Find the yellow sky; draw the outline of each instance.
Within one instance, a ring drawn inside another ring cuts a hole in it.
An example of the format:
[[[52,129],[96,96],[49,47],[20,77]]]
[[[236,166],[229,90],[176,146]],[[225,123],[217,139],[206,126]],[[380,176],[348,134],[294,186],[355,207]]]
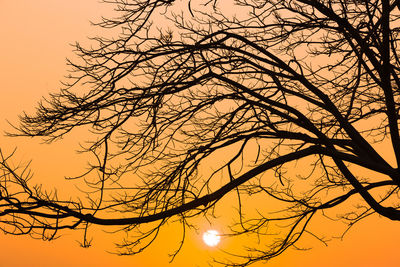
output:
[[[70,44],[77,40],[84,41],[86,36],[93,36],[100,31],[90,26],[89,20],[95,20],[108,11],[107,6],[99,4],[97,0],[17,0],[0,0],[0,93],[0,127],[2,131],[10,129],[5,120],[15,122],[17,117],[23,110],[32,111],[35,103],[43,96],[58,89],[60,81],[66,73],[65,58],[72,56]],[[168,256],[178,244],[169,243],[175,227],[171,227],[157,244],[142,255],[131,257],[121,257],[104,252],[113,249],[112,243],[113,239],[97,230],[99,234],[94,234],[94,247],[87,249],[80,248],[76,241],[78,237],[69,231],[57,241],[49,242],[0,234],[0,267],[19,266],[133,266],[147,267],[152,266],[206,266],[205,258],[214,255],[218,249],[207,249],[195,233],[190,234],[187,243],[182,252],[173,263],[168,264]],[[272,260],[268,266],[398,266],[398,238],[400,234],[399,224],[375,217],[361,222],[345,237],[344,241],[334,240],[326,247],[318,242],[312,251],[290,251],[278,259]],[[62,185],[62,193],[73,194],[74,186],[63,181],[63,176],[79,167],[85,160],[76,155],[71,147],[77,144],[76,135],[52,145],[42,145],[39,140],[23,138],[8,138],[0,136],[0,146],[6,153],[18,146],[15,162],[34,160],[31,166],[36,176],[31,183],[40,182],[50,189]],[[326,231],[330,236],[330,227],[318,226]],[[207,230],[205,223],[202,230]]]

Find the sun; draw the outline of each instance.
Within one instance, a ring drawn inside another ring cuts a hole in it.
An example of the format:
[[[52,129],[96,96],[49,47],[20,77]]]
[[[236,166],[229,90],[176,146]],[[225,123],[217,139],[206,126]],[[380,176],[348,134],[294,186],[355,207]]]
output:
[[[209,230],[205,232],[204,232],[203,236],[203,240],[206,245],[212,247],[214,247],[220,243],[221,237],[217,230]]]

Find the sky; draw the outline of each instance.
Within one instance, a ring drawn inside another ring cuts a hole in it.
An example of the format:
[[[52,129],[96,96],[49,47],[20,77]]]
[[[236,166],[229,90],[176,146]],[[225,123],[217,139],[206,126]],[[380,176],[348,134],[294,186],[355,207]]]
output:
[[[32,160],[31,167],[34,173],[33,183],[41,183],[50,189],[57,188],[62,195],[74,194],[75,185],[64,181],[63,177],[67,173],[80,168],[85,160],[82,155],[77,155],[71,147],[76,147],[78,142],[76,134],[52,145],[43,144],[41,140],[25,138],[12,138],[3,136],[3,132],[12,130],[8,122],[17,122],[17,116],[24,111],[33,111],[36,103],[44,96],[59,89],[60,82],[67,73],[66,57],[73,57],[71,43],[77,41],[86,42],[86,37],[101,34],[101,30],[90,25],[89,20],[96,21],[100,16],[108,14],[110,7],[93,0],[24,0],[14,1],[0,0],[0,82],[0,129],[2,133],[0,137],[0,147],[4,153],[9,153],[16,147],[15,164],[24,163]],[[207,260],[216,255],[227,243],[223,240],[218,248],[209,248],[202,243],[200,233],[211,227],[205,222],[200,224],[199,233],[190,233],[182,251],[171,264],[167,255],[178,245],[173,243],[175,226],[171,226],[162,233],[161,238],[153,247],[139,255],[121,257],[108,252],[115,250],[113,244],[117,239],[97,228],[92,231],[94,242],[92,248],[84,249],[78,245],[79,236],[72,232],[67,232],[57,240],[51,242],[33,239],[25,236],[15,236],[0,234],[0,267],[25,266],[136,266],[140,267],[161,266],[207,266]],[[291,250],[266,264],[256,264],[252,266],[387,266],[398,266],[398,238],[400,234],[400,227],[397,223],[375,216],[362,221],[349,232],[343,240],[335,239],[328,243],[327,247],[320,243],[313,244],[313,249],[306,251]],[[330,224],[325,225],[321,223],[318,227],[329,235],[331,231]]]

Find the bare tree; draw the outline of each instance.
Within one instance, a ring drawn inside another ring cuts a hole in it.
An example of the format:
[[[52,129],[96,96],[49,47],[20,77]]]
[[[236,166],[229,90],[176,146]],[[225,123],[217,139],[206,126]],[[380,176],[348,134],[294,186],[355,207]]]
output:
[[[313,229],[308,227],[311,220],[327,214],[351,225],[372,214],[376,213],[391,220],[400,220],[399,191],[400,180],[399,91],[400,86],[398,49],[399,17],[398,0],[353,1],[349,0],[286,0],[185,1],[183,6],[172,0],[104,0],[115,4],[120,16],[110,19],[104,18],[97,26],[116,29],[122,32],[115,38],[94,37],[92,48],[76,47],[79,60],[70,63],[72,72],[64,89],[42,101],[34,115],[24,114],[15,135],[40,136],[51,143],[80,126],[91,131],[84,150],[91,154],[90,169],[80,176],[88,186],[87,199],[62,201],[55,194],[45,193],[38,187],[28,187],[28,173],[10,167],[9,157],[2,156],[2,164],[0,218],[3,231],[19,234],[33,233],[51,239],[63,228],[84,229],[85,235],[90,224],[120,226],[123,231],[140,233],[135,239],[122,241],[121,254],[133,254],[141,251],[154,241],[162,225],[171,220],[179,220],[184,228],[192,227],[192,217],[213,216],[224,197],[235,199],[232,215],[237,219],[231,227],[232,235],[261,235],[273,231],[273,224],[285,226],[272,242],[260,248],[249,248],[236,262],[226,261],[225,265],[242,266],[279,255]],[[256,206],[249,199],[275,204]],[[389,144],[384,154],[379,153],[377,147]],[[251,216],[246,213],[252,208],[258,211]]]

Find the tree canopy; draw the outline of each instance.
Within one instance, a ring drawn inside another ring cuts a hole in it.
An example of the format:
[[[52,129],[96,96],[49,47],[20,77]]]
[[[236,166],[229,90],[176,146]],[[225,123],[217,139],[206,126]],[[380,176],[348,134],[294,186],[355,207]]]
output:
[[[307,233],[312,233],[311,221],[327,215],[351,225],[372,214],[376,213],[391,220],[400,220],[399,192],[400,178],[399,90],[400,86],[398,46],[400,0],[239,0],[229,1],[207,0],[192,1],[156,0],[104,0],[115,5],[118,17],[102,19],[96,26],[111,30],[113,37],[95,36],[90,47],[75,45],[77,58],[70,60],[71,74],[60,91],[45,98],[39,103],[35,114],[23,114],[11,135],[41,137],[48,142],[55,142],[78,127],[89,131],[82,140],[82,149],[88,153],[88,168],[78,177],[87,187],[87,198],[62,199],[29,183],[30,173],[10,166],[11,156],[1,155],[0,198],[0,226],[3,231],[15,234],[33,234],[52,239],[63,229],[81,229],[85,236],[90,225],[119,226],[122,231],[135,233],[136,237],[121,243],[122,254],[134,254],[140,252],[155,240],[160,229],[171,220],[178,220],[184,228],[196,227],[190,221],[201,216],[212,218],[225,198],[233,199],[230,205],[222,204],[232,210],[231,235],[262,235],[274,232],[274,225],[281,226],[280,234],[260,249],[256,244],[233,262],[228,259],[224,265],[241,266],[275,257],[294,245]]]

